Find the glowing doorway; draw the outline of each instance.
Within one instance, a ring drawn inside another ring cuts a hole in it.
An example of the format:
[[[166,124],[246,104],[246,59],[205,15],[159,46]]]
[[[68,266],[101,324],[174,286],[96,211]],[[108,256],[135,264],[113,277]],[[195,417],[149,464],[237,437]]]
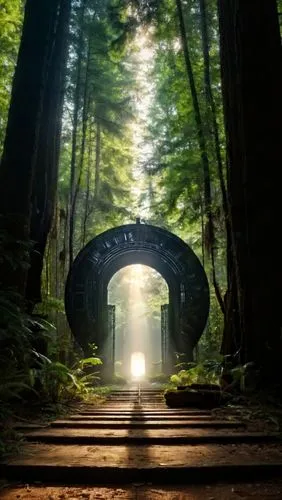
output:
[[[149,380],[162,373],[163,362],[162,349],[162,331],[161,327],[162,321],[161,310],[162,304],[169,302],[168,286],[165,280],[156,270],[151,267],[139,264],[134,264],[123,268],[112,277],[108,287],[108,304],[115,304],[115,335],[114,364],[115,374],[129,380],[133,377],[140,376]],[[134,358],[137,353],[141,354]]]
[[[146,372],[145,363],[145,357],[144,353],[140,352],[133,352],[131,356],[131,374],[133,378],[140,378],[144,377]]]

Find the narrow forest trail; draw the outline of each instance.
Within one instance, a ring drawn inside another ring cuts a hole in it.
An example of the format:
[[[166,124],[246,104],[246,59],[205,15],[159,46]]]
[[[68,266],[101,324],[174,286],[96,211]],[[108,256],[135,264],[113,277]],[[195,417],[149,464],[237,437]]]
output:
[[[282,471],[282,442],[277,434],[250,432],[244,422],[235,420],[230,414],[220,419],[215,417],[212,411],[193,409],[175,409],[166,407],[161,390],[149,388],[140,389],[136,386],[129,389],[114,391],[108,398],[105,404],[99,407],[86,404],[79,405],[77,412],[66,419],[60,419],[43,428],[29,429],[22,427],[26,440],[22,454],[1,464],[1,476],[10,481],[18,481],[24,484],[41,483],[41,491],[53,484],[59,484],[65,487],[72,487],[76,485],[106,485],[110,487],[120,488],[130,484],[175,485],[191,485],[195,484],[208,485],[223,482],[228,485],[240,482],[256,483],[263,480],[280,478]],[[156,498],[152,496],[122,496],[87,496],[84,488],[84,496],[74,495],[69,498]],[[172,498],[199,498],[196,496],[176,496]],[[13,497],[4,495],[3,498],[28,498],[23,496]],[[50,498],[68,498],[68,496],[62,497],[51,495]],[[215,498],[234,498],[231,496]],[[29,498],[44,498],[34,496]]]

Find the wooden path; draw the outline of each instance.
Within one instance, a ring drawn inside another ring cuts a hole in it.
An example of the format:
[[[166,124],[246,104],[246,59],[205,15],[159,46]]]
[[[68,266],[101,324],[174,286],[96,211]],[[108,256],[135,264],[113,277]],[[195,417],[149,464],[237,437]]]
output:
[[[101,485],[123,485],[132,483],[173,484],[209,484],[217,482],[252,481],[260,481],[281,476],[282,470],[282,441],[279,435],[249,432],[243,423],[228,416],[220,420],[215,418],[210,411],[191,409],[167,408],[160,390],[131,388],[113,392],[104,405],[97,407],[85,404],[79,406],[76,413],[66,419],[56,420],[47,426],[34,428],[22,426],[26,441],[21,455],[11,459],[0,465],[0,475],[8,480],[17,480],[26,483],[40,482],[47,485],[52,484],[72,485],[76,484]]]

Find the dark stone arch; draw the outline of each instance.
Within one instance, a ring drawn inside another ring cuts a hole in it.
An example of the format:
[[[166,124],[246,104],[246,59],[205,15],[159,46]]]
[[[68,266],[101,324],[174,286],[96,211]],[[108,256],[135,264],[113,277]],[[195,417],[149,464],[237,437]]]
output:
[[[100,347],[106,363],[110,356],[107,341],[107,289],[112,276],[122,268],[131,264],[142,264],[147,265],[157,270],[167,282],[169,290],[169,333],[171,357],[172,362],[173,352],[185,353],[187,360],[192,359],[192,353],[205,327],[209,310],[209,287],[205,272],[199,260],[190,247],[182,240],[165,229],[145,224],[128,224],[108,230],[91,240],[81,251],[76,258],[71,269],[66,283],[65,304],[67,318],[71,329],[78,343],[86,350],[89,342],[94,342]]]

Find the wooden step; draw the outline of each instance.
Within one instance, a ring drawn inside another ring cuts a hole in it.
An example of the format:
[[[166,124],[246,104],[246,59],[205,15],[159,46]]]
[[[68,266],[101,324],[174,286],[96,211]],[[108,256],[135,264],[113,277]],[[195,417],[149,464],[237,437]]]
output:
[[[200,482],[207,483],[223,480],[246,480],[250,481],[255,478],[261,478],[279,476],[282,472],[282,451],[277,449],[276,445],[267,444],[267,454],[264,446],[253,444],[220,445],[170,446],[151,445],[150,447],[126,446],[98,446],[70,445],[66,446],[42,444],[26,444],[25,449],[25,454],[1,465],[0,470],[1,475],[7,479],[20,480],[27,482],[36,481],[69,484],[79,483],[94,484],[118,484],[139,481],[158,483],[176,483],[183,484]]]
[[[221,429],[173,429],[175,428],[157,430],[149,429],[139,429],[133,430],[129,433],[127,429],[118,429],[114,431],[107,429],[89,429],[49,428],[47,429],[30,431],[25,435],[25,439],[30,442],[33,441],[44,443],[65,444],[88,444],[119,445],[136,444],[141,445],[164,444],[168,445],[185,444],[207,444],[211,443],[216,444],[249,443],[270,443],[274,442],[281,444],[281,436],[276,433],[267,434],[261,433],[250,433],[234,432],[234,430],[227,430],[223,433]]]
[[[149,420],[141,421],[130,420],[120,421],[111,420],[106,422],[102,420],[98,421],[87,420],[81,421],[74,421],[65,419],[67,420],[57,420],[51,423],[51,427],[57,428],[61,427],[78,428],[86,428],[107,429],[124,428],[128,429],[141,428],[151,429],[180,428],[202,428],[206,427],[211,428],[232,428],[245,427],[244,423],[239,421],[217,420],[209,420],[205,421],[195,420],[184,420],[169,422],[160,420],[154,421]]]

